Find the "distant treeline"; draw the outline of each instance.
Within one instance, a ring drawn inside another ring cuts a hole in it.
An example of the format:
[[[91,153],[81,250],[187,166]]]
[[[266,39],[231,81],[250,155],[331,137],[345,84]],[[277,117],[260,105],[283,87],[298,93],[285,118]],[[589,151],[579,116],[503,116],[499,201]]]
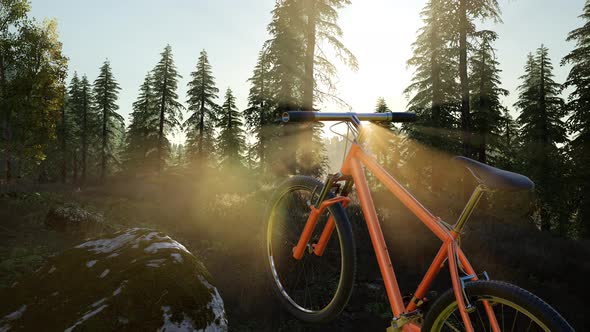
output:
[[[133,107],[130,123],[126,126],[118,111],[117,96],[120,88],[107,60],[101,67],[99,76],[91,83],[87,77],[76,74],[66,83],[67,59],[62,53],[55,21],[36,22],[27,17],[30,7],[27,0],[0,0],[0,100],[2,119],[1,171],[5,182],[17,179],[82,184],[114,174],[155,174],[173,168],[183,169],[203,167],[238,168],[260,174],[322,174],[328,165],[321,124],[305,126],[280,125],[276,121],[284,110],[311,110],[325,100],[340,102],[335,86],[336,68],[324,48],[331,47],[339,60],[354,70],[358,67],[356,57],[341,43],[342,31],[338,25],[338,10],[350,4],[350,0],[277,0],[268,27],[269,38],[263,45],[249,83],[248,108],[238,111],[231,88],[221,97],[205,50],[199,56],[183,103],[177,93],[178,72],[175,67],[171,47],[166,45],[160,60],[146,76]],[[419,122],[401,128],[387,125],[386,129],[398,133],[389,146],[375,149],[378,159],[390,167],[402,167],[431,149],[468,156],[493,165],[526,174],[537,183],[532,216],[539,228],[577,238],[590,236],[590,197],[583,194],[590,189],[590,97],[590,2],[586,1],[583,12],[584,25],[564,37],[576,45],[560,64],[572,66],[566,82],[555,82],[548,50],[543,44],[526,57],[516,104],[503,106],[501,98],[510,92],[501,88],[499,62],[493,45],[499,36],[494,31],[477,29],[482,21],[502,22],[497,0],[428,0],[422,12],[423,25],[419,30],[408,65],[414,70],[412,82],[405,91],[409,99],[408,110],[419,114]],[[445,192],[444,175],[434,159],[421,170],[420,181],[434,193]],[[169,134],[180,129],[186,133],[187,139],[183,146],[170,144]],[[384,100],[379,99],[375,110],[381,112],[389,110]],[[424,148],[406,149],[409,141],[420,142]],[[572,88],[567,101],[560,97],[564,88]],[[510,107],[519,112],[516,118],[511,117]]]

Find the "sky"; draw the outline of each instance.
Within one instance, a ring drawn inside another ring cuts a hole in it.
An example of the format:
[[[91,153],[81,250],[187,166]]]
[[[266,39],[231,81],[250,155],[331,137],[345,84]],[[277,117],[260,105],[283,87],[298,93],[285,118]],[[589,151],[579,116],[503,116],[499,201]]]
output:
[[[97,77],[99,68],[106,59],[110,61],[114,74],[122,89],[119,96],[120,113],[127,119],[145,76],[157,63],[166,44],[171,44],[178,72],[184,77],[179,81],[179,95],[182,102],[186,100],[186,87],[201,50],[207,50],[221,98],[229,86],[237,97],[237,107],[242,110],[246,107],[249,87],[247,80],[251,75],[259,52],[268,35],[266,27],[270,21],[274,0],[51,0],[31,0],[32,16],[40,20],[44,18],[57,18],[64,55],[69,57],[69,73],[86,74],[91,82]],[[338,96],[348,103],[355,112],[369,112],[373,110],[378,97],[383,97],[393,111],[405,111],[408,99],[402,92],[410,83],[413,70],[405,65],[412,53],[411,46],[422,23],[419,13],[427,0],[352,0],[352,4],[340,11],[340,25],[344,32],[342,42],[358,57],[359,71],[352,71],[343,65],[339,65]],[[518,77],[522,75],[527,54],[543,44],[548,47],[555,69],[555,78],[558,83],[565,81],[569,68],[560,66],[559,61],[576,45],[565,41],[568,32],[583,24],[578,17],[582,12],[584,0],[499,0],[502,12],[502,23],[484,22],[477,27],[495,30],[500,35],[495,45],[500,63],[502,86],[512,93],[503,100],[506,106],[512,107],[517,97]],[[317,105],[324,111],[350,111],[347,108],[331,103]],[[180,143],[184,138],[180,133],[174,140]]]

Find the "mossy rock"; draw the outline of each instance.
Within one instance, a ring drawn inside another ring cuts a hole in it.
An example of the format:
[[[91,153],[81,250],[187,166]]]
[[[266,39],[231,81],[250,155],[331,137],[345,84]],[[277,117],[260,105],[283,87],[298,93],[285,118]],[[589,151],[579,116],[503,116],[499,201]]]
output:
[[[45,225],[48,229],[71,234],[78,234],[85,235],[93,233],[95,234],[110,231],[111,227],[105,223],[104,218],[101,214],[88,211],[81,207],[74,205],[64,205],[51,208],[48,212],[45,219]]]
[[[211,285],[211,278],[204,265],[183,246],[166,235],[152,230],[136,228],[115,233],[107,237],[85,242],[57,256],[51,257],[40,269],[16,283],[11,287],[0,290],[0,331],[174,331],[227,331],[227,321],[222,300],[216,288]]]

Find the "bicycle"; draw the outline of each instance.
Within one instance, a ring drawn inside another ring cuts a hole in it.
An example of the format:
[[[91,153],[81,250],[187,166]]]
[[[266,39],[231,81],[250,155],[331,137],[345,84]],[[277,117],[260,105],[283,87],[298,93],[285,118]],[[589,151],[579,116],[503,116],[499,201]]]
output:
[[[361,121],[386,122],[412,122],[416,120],[416,114],[406,112],[372,113],[328,113],[295,111],[283,113],[282,122],[339,121],[345,123],[352,132],[351,146],[339,173],[330,175],[324,183],[311,177],[292,176],[277,188],[268,217],[266,245],[267,265],[273,290],[284,307],[297,318],[308,323],[323,323],[332,320],[339,315],[347,303],[352,292],[356,265],[355,246],[351,226],[344,208],[351,202],[349,196],[354,184],[376,256],[393,316],[389,331],[507,331],[574,331],[558,312],[532,293],[505,282],[491,281],[484,272],[481,280],[458,244],[463,228],[483,194],[492,191],[513,191],[534,189],[534,183],[526,176],[506,171],[463,157],[455,157],[475,178],[478,184],[455,224],[450,225],[433,215],[363,149],[364,130]],[[409,302],[404,304],[370,192],[363,166],[372,174],[442,241],[442,245]],[[450,271],[452,288],[438,298],[425,314],[422,309],[429,287],[446,262]],[[335,230],[337,237],[332,236]]]

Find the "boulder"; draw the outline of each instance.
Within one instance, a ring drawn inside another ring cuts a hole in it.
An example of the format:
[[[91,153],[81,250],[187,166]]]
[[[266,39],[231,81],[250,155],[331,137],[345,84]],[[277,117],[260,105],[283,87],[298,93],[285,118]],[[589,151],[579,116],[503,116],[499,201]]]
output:
[[[16,283],[11,287],[0,290],[0,331],[199,331],[227,331],[227,321],[222,298],[216,288],[212,285],[211,278],[203,264],[182,245],[171,238],[156,231],[136,228],[115,233],[109,236],[88,241],[49,259],[40,269]]]
[[[106,224],[102,215],[97,213],[90,212],[76,205],[65,205],[51,208],[45,218],[45,226],[50,229],[66,233],[81,234],[85,235],[91,233],[95,233],[105,231],[109,228]]]

